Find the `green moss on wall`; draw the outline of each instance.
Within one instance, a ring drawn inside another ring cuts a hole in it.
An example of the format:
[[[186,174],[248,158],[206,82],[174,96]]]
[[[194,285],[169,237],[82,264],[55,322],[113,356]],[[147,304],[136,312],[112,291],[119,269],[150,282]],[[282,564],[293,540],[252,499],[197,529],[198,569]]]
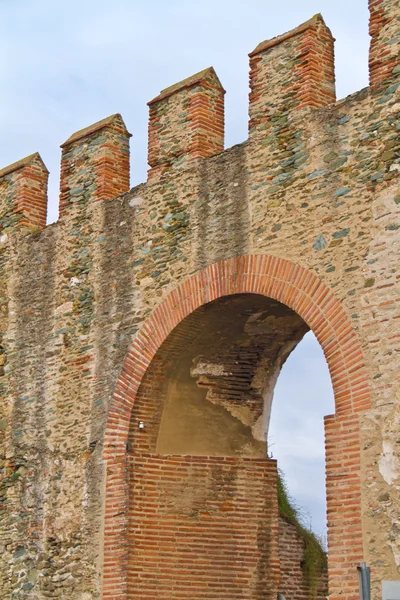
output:
[[[304,559],[302,565],[304,584],[310,589],[310,598],[315,599],[317,596],[319,582],[323,572],[327,570],[327,555],[323,548],[321,542],[314,533],[302,525],[299,513],[288,493],[287,487],[282,472],[278,477],[278,503],[280,515],[293,525],[304,542]]]

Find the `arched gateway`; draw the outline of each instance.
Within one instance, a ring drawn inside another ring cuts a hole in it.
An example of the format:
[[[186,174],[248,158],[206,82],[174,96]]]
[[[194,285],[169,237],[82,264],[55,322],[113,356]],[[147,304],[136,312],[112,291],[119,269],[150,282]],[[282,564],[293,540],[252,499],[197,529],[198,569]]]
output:
[[[128,508],[139,500],[129,497],[128,472],[128,438],[132,412],[139,388],[157,352],[167,338],[182,321],[201,307],[222,298],[241,294],[258,295],[272,299],[293,310],[314,332],[322,347],[330,370],[335,397],[336,414],[326,418],[326,440],[329,564],[329,581],[331,597],[356,594],[355,566],[362,558],[360,466],[360,454],[358,424],[359,414],[370,406],[367,375],[357,335],[340,303],[332,292],[314,273],[287,260],[271,256],[253,255],[220,261],[193,275],[164,298],[140,330],[126,358],[116,387],[107,422],[103,457],[107,465],[103,599],[128,598],[129,549]],[[271,562],[265,567],[270,570],[269,586],[262,597],[274,597],[279,583],[279,565],[272,551],[268,555]],[[162,577],[163,566],[158,562],[158,570],[153,578]],[[164,468],[162,463],[157,465],[157,469]]]

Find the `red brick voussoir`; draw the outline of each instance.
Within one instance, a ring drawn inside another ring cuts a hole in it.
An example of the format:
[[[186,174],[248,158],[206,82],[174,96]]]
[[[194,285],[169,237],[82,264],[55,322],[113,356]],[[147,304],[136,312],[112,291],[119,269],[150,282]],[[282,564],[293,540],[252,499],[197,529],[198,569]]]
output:
[[[247,255],[220,261],[191,276],[165,297],[139,331],[125,360],[115,389],[106,425],[103,456],[107,472],[105,504],[103,582],[103,600],[127,600],[127,568],[128,550],[127,527],[128,494],[126,449],[132,407],[143,377],[159,347],[176,326],[192,312],[201,306],[223,296],[240,293],[249,293],[265,295],[288,306],[301,316],[316,336],[324,352],[330,372],[335,398],[335,415],[326,418],[327,483],[330,596],[350,600],[356,596],[355,565],[362,559],[361,528],[359,414],[370,406],[368,378],[358,337],[343,307],[330,289],[313,272],[290,261],[270,255]],[[342,536],[337,533],[350,527],[352,536]]]

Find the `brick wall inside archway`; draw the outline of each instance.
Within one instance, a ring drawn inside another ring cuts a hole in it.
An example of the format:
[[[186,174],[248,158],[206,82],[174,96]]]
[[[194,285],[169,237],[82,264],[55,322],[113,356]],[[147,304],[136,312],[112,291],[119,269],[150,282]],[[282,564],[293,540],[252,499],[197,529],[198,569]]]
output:
[[[289,261],[271,256],[260,255],[242,257],[220,261],[195,274],[164,298],[140,330],[125,360],[115,391],[107,422],[104,451],[107,474],[105,506],[103,600],[127,599],[127,512],[128,500],[126,447],[132,407],[142,379],[157,350],[172,330],[189,314],[204,304],[226,295],[241,293],[253,293],[268,296],[288,306],[304,319],[315,334],[324,351],[331,375],[336,407],[335,415],[326,418],[326,450],[330,596],[350,599],[357,595],[355,565],[363,558],[361,520],[359,414],[369,407],[370,402],[366,372],[357,335],[340,303],[331,291],[315,274]]]
[[[280,587],[280,534],[285,530],[279,517],[277,462],[268,458],[266,442],[273,387],[282,364],[308,328],[302,319],[288,307],[265,296],[247,293],[225,296],[198,308],[178,324],[159,348],[140,385],[132,411],[128,445],[129,493],[128,526],[128,600],[189,600],[240,599],[275,600]],[[292,600],[302,600],[298,592],[307,578],[306,569],[294,583],[297,594],[289,596]],[[289,547],[286,551],[300,568],[301,558]],[[312,595],[306,590],[305,599]]]

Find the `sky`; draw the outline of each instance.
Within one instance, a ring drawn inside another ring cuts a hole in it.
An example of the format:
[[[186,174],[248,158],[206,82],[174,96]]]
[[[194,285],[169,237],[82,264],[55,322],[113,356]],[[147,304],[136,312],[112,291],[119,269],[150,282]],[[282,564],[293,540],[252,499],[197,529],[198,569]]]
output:
[[[135,185],[146,180],[148,102],[162,89],[212,65],[226,90],[226,147],[244,141],[247,135],[248,75],[248,55],[260,42],[285,32],[321,11],[336,40],[336,70],[338,99],[368,85],[368,0],[249,0],[150,0],[0,0],[0,168],[38,150],[50,171],[49,190],[49,223],[57,219],[58,206],[60,145],[74,132],[116,112],[121,113],[131,134],[131,184]],[[287,411],[276,417],[275,450],[286,471],[290,490],[300,504],[307,500],[312,526],[324,535],[324,508],[323,489],[310,486],[316,478],[312,473],[312,464],[323,464],[323,444],[314,426],[316,418],[322,424],[322,415],[332,412],[332,399],[327,368],[316,341],[309,335],[297,349],[279,381],[276,396],[296,397],[296,409],[289,417]],[[292,451],[294,429],[299,435],[297,451]],[[304,379],[304,388],[300,395],[298,382]],[[306,385],[313,379],[312,395]],[[307,416],[297,408],[307,406]],[[274,403],[280,408],[284,400]],[[272,425],[275,429],[275,414]]]

